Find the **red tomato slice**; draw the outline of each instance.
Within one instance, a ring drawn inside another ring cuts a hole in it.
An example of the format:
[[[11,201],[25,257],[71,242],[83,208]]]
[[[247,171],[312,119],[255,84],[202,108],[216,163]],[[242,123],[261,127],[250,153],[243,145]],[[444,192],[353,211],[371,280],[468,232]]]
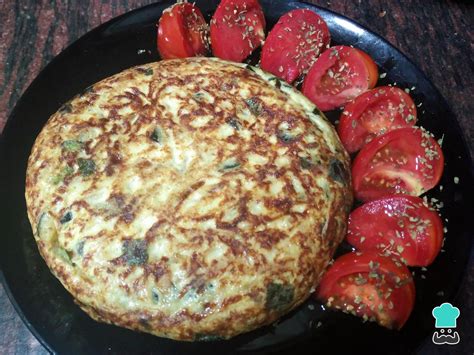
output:
[[[384,253],[389,253],[397,255],[409,266],[426,266],[432,263],[440,251],[442,245],[443,227],[441,220],[437,213],[425,206],[422,199],[418,197],[403,195],[394,195],[389,197],[368,202],[354,210],[349,216],[347,238],[348,242],[360,251],[373,250],[378,250]]]
[[[376,86],[378,79],[378,68],[376,64],[370,56],[365,52],[361,50],[357,49],[357,50],[361,56],[365,63],[367,69],[369,73],[369,88],[373,88]]]
[[[339,257],[323,276],[316,293],[316,297],[330,307],[343,310],[345,312],[376,322],[385,327],[399,329],[406,323],[414,307],[415,293],[415,288],[411,273],[405,265],[396,259],[384,256],[373,250],[361,253],[349,253]]]
[[[265,26],[265,19],[262,8],[257,0],[222,0],[218,7],[211,21],[210,31],[212,50],[215,56],[223,59],[237,62],[241,62],[245,59],[257,48],[264,43],[265,36],[264,32]]]
[[[395,87],[382,86],[369,91],[359,96],[345,106],[340,118],[338,128],[338,132],[342,142],[348,152],[352,153],[357,151],[377,136],[398,128],[413,126],[416,122],[417,118],[417,114],[415,104],[409,95],[399,88]]]
[[[297,9],[289,12],[282,16],[269,34],[262,49],[261,62],[261,68],[291,83],[299,77],[305,74],[313,64],[317,58],[327,47],[330,41],[330,34],[327,25],[323,19],[313,11],[306,9]]]
[[[157,41],[158,51],[163,59],[183,58],[188,57],[205,55],[208,49],[206,39],[208,35],[209,28],[200,10],[194,5],[190,3],[177,3],[164,11],[159,21]]]
[[[421,128],[415,127],[397,129],[378,137],[363,147],[354,160],[352,170],[353,187],[356,198],[362,201],[367,201],[384,197],[393,194],[404,194],[418,196],[432,188],[438,183],[443,171],[444,157],[441,148],[428,132]]]
[[[369,56],[360,50],[346,46],[336,46],[330,48],[320,55],[309,71],[302,88],[302,92],[323,111],[331,110],[343,106],[348,102],[374,86],[377,80],[378,74],[377,66]]]

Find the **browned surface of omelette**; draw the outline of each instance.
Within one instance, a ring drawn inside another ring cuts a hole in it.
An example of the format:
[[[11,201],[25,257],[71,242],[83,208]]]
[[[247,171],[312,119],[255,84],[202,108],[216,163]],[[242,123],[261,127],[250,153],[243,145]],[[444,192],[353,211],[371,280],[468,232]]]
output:
[[[173,339],[190,340],[233,336],[272,322],[304,301],[313,290],[345,231],[347,214],[352,202],[348,158],[332,127],[315,107],[292,87],[255,68],[208,58],[192,58],[157,62],[132,68],[99,82],[66,104],[49,119],[36,141],[29,160],[26,183],[28,214],[40,252],[50,268],[85,311],[95,319]]]

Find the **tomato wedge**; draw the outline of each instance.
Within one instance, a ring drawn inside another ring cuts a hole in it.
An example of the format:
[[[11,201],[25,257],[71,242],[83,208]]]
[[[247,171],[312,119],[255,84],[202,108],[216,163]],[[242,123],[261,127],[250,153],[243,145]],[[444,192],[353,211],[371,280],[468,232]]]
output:
[[[330,34],[327,25],[323,19],[313,11],[306,9],[296,9],[287,13],[280,18],[269,34],[262,49],[261,62],[261,68],[291,83],[299,77],[307,72],[321,53],[329,46],[330,38]]]
[[[361,50],[357,49],[358,52],[362,58],[364,62],[369,73],[369,88],[373,88],[376,86],[378,79],[378,68],[376,64],[372,58],[365,52]]]
[[[432,188],[439,182],[443,171],[444,157],[441,148],[427,131],[418,127],[396,129],[376,138],[362,148],[354,160],[352,168],[352,177],[354,193],[358,200],[367,201],[384,197],[394,194],[404,194],[418,196]]]
[[[364,93],[353,100],[346,105],[340,117],[340,121],[338,127],[338,133],[341,140],[347,151],[351,153],[358,151],[367,143],[377,136],[398,128],[413,126],[416,122],[417,118],[417,113],[415,105],[412,99],[406,92],[401,89],[396,87],[382,86]]]
[[[265,27],[265,19],[262,8],[257,0],[222,0],[218,7],[211,21],[210,31],[212,50],[215,56],[223,59],[237,62],[241,62],[245,59],[257,48],[263,44],[265,37],[264,31]]]
[[[378,70],[376,65],[372,59],[365,53],[360,50],[346,46],[336,46],[330,48],[321,54],[309,71],[303,83],[302,92],[323,111],[331,110],[342,106],[351,100],[375,86],[378,78]]]
[[[384,253],[398,255],[408,266],[426,266],[432,263],[441,250],[443,235],[443,226],[440,218],[437,213],[425,206],[421,198],[407,195],[393,195],[389,197],[368,202],[354,210],[349,216],[347,237],[347,241],[357,249],[361,251],[372,250],[378,250]]]
[[[338,258],[323,276],[317,288],[316,297],[329,307],[339,309],[345,312],[361,317],[365,320],[375,321],[381,325],[393,329],[400,329],[407,321],[414,307],[415,295],[415,288],[411,273],[405,265],[396,259],[385,256],[373,251],[358,253],[348,253]]]
[[[203,56],[207,53],[208,47],[207,41],[209,29],[207,24],[200,10],[194,4],[186,3],[177,3],[164,11],[159,21],[157,39],[158,51],[163,59],[182,58],[196,56]]]

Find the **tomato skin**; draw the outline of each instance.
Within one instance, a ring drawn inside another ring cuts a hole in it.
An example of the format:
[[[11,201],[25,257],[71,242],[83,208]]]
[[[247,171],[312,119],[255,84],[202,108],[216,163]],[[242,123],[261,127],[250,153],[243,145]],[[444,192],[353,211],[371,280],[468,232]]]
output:
[[[207,44],[206,39],[208,31],[208,26],[200,10],[194,5],[190,3],[177,3],[164,11],[159,21],[158,28],[157,41],[158,51],[163,59],[183,58],[195,56],[204,56],[207,52]]]
[[[444,158],[441,148],[428,132],[418,127],[397,129],[380,136],[364,146],[353,161],[352,170],[352,178],[355,197],[361,201],[368,201],[388,196],[394,194],[404,194],[418,196],[437,185],[441,177],[444,166]]]
[[[362,58],[365,64],[368,71],[369,81],[368,85],[369,89],[371,89],[375,87],[377,83],[378,79],[378,68],[376,64],[372,58],[365,52],[359,49],[356,49]]]
[[[397,255],[410,266],[427,266],[432,263],[441,250],[443,235],[443,224],[438,214],[425,206],[422,199],[418,197],[405,195],[393,195],[381,199],[370,201],[352,211],[349,217],[348,224],[347,241],[358,250],[362,251],[373,250]]]
[[[214,15],[211,21],[210,32],[212,51],[215,56],[225,60],[241,62],[245,59],[257,48],[263,44],[265,37],[264,31],[266,23],[262,7],[257,0],[222,0],[218,6]]]
[[[394,129],[413,126],[416,122],[417,118],[416,106],[410,96],[403,90],[396,87],[382,86],[366,92],[356,98],[345,106],[340,118],[337,130],[343,144],[347,151],[351,153],[358,151],[375,137]]]
[[[330,41],[330,34],[326,23],[319,15],[308,9],[296,9],[287,13],[280,18],[268,35],[262,50],[261,61],[261,68],[290,83],[294,81],[299,77],[307,72],[317,58],[327,47]]]
[[[407,321],[413,309],[415,300],[415,288],[411,273],[405,265],[396,259],[385,256],[373,251],[368,251],[360,253],[350,253],[340,256],[327,270],[317,288],[316,297],[330,307],[339,309],[357,316],[376,321],[381,325],[390,328],[400,329]]]
[[[377,77],[377,68],[368,55],[362,55],[360,50],[346,46],[331,47],[320,55],[309,71],[303,83],[302,92],[306,96],[322,110],[326,111],[338,108],[344,105],[351,100],[370,89],[374,83],[374,75],[373,71],[376,70],[375,77]]]

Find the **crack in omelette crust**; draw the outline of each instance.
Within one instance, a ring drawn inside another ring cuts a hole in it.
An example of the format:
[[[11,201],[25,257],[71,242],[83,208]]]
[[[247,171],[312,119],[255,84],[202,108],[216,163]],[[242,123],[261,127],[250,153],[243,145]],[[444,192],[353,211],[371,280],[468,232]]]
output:
[[[313,105],[294,89],[256,68],[248,70],[242,65],[207,58],[191,58],[152,63],[130,69],[99,82],[77,96],[51,117],[36,141],[29,160],[26,184],[28,213],[41,254],[52,271],[75,298],[77,303],[94,319],[174,339],[192,340],[207,336],[230,337],[272,322],[301,303],[308,297],[344,235],[348,210],[352,202],[348,157],[331,126]]]

